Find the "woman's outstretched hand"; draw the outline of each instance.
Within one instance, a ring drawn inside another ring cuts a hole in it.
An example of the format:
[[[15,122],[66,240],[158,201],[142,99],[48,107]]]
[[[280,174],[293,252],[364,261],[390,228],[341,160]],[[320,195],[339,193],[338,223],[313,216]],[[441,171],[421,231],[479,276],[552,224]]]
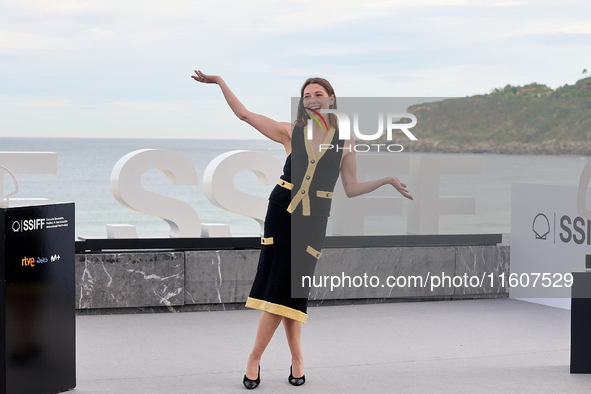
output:
[[[407,189],[406,190],[407,185],[403,183],[396,177],[389,177],[388,179],[388,183],[392,185],[397,191],[405,197],[411,200],[413,200],[413,198],[409,193]]]
[[[191,78],[198,82],[205,83],[217,83],[218,79],[218,76],[211,75],[207,75],[203,73],[199,70],[195,70],[196,75],[192,75]]]

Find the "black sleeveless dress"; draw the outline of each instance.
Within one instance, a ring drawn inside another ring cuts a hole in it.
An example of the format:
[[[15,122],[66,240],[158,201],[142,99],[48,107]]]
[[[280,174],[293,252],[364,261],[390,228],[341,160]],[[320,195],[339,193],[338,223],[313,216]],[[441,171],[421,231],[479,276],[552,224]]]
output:
[[[311,140],[306,139],[307,127],[295,127],[292,133],[292,152],[287,158],[283,169],[284,173],[270,195],[268,208],[265,220],[261,251],[257,271],[246,306],[282,316],[305,323],[307,318],[307,304],[312,276],[323,245],[332,199],[333,190],[339,175],[343,141],[338,139],[338,133],[333,127],[329,130],[319,152],[314,152]]]

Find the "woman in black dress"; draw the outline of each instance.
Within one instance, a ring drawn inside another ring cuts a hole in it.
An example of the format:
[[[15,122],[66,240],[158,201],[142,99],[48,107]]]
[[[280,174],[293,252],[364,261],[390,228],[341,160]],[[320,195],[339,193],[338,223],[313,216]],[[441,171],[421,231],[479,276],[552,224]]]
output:
[[[218,84],[228,104],[238,118],[248,123],[268,138],[283,145],[288,156],[284,168],[284,172],[271,194],[266,218],[260,258],[255,279],[246,306],[262,310],[253,349],[249,357],[243,383],[249,389],[256,388],[260,382],[260,358],[279,324],[283,323],[292,358],[292,364],[288,381],[295,386],[304,384],[303,357],[300,341],[302,324],[306,322],[307,300],[309,289],[301,285],[301,275],[312,275],[324,241],[332,194],[339,172],[347,196],[352,197],[371,192],[381,186],[390,184],[404,196],[412,200],[404,184],[394,176],[365,182],[357,182],[355,150],[351,148],[352,140],[339,140],[335,115],[329,114],[327,123],[318,112],[322,109],[336,109],[336,97],[329,82],[321,78],[309,78],[302,87],[296,123],[279,122],[247,110],[232,92],[220,76],[206,75],[197,70],[192,78],[198,82]],[[309,122],[310,116],[324,121],[320,122]],[[312,124],[312,139],[306,138]],[[326,149],[327,144],[333,145],[333,149]]]

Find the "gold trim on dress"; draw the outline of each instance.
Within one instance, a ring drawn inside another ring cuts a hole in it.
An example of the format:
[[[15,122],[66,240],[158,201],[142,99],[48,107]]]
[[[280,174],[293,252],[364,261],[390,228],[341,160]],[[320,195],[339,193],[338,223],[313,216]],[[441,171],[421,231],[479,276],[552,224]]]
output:
[[[292,190],[294,185],[282,179],[281,178],[278,182],[278,186],[279,185],[289,190]]]
[[[269,245],[273,244],[273,237],[263,238],[265,237],[261,238],[261,244],[264,245]]]
[[[309,190],[318,162],[328,150],[321,150],[317,156],[313,148],[312,141],[307,138],[307,126],[305,126],[303,130],[305,147],[308,159],[308,163],[305,175],[299,190],[295,195],[288,207],[287,211],[291,213],[296,209],[300,202],[302,203],[303,215],[306,216],[310,216],[310,205]],[[331,127],[325,137],[324,143],[325,145],[332,141],[335,131],[334,127]]]
[[[267,301],[249,297],[247,297],[246,307],[260,310],[277,315],[283,316],[288,318],[294,320],[298,321],[302,323],[306,323],[307,318],[307,314],[298,310],[278,304],[272,303]]]
[[[332,192],[322,191],[318,190],[316,194],[317,194],[317,197],[324,198],[326,198],[331,199],[333,194]]]
[[[317,259],[319,259],[321,257],[322,253],[316,250],[310,246],[308,246],[306,251]]]
[[[327,149],[323,150],[321,149],[318,156],[316,156],[316,152],[313,149],[312,140],[307,138],[307,124],[303,129],[306,148],[307,153],[309,158],[317,159],[315,160],[319,161],[325,153],[326,153]],[[331,126],[326,135],[322,145],[328,145],[332,141],[335,132],[335,128]]]

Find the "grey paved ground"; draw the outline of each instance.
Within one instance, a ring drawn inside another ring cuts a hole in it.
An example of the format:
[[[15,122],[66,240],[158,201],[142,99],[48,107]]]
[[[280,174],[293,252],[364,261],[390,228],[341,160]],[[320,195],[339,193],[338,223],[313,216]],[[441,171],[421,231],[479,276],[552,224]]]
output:
[[[282,327],[277,332],[261,362],[261,383],[255,393],[439,393],[585,393],[591,391],[591,375],[569,375],[570,311],[507,299],[320,307],[310,308],[308,323],[304,326],[303,338],[307,383],[299,388],[288,385],[290,358]],[[162,314],[77,316],[78,385],[74,393],[82,394],[93,393],[246,393],[242,380],[246,360],[255,335],[259,311],[235,311]]]

